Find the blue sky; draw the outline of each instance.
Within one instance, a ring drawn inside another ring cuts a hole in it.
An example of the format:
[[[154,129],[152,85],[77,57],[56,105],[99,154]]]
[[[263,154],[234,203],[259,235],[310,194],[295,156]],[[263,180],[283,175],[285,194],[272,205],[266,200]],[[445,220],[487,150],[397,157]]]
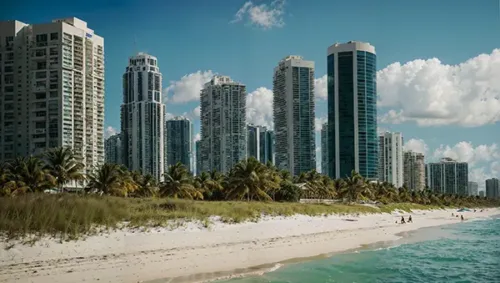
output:
[[[127,1],[50,1],[50,6],[45,2],[31,0],[3,6],[0,15],[1,20],[15,19],[28,23],[41,23],[56,18],[75,16],[87,22],[89,27],[105,38],[106,74],[106,127],[119,129],[122,86],[121,78],[129,56],[140,51],[147,52],[157,57],[163,75],[167,112],[173,115],[184,114],[194,119],[196,130],[199,126],[196,95],[200,84],[214,73],[227,75],[247,85],[249,96],[250,121],[265,124],[271,124],[270,102],[273,69],[279,60],[289,54],[299,55],[316,63],[317,93],[317,118],[320,123],[326,116],[326,103],[322,81],[326,68],[326,48],[333,43],[354,40],[366,41],[375,46],[377,54],[380,130],[402,131],[409,148],[426,152],[427,161],[447,155],[471,163],[471,179],[479,181],[484,187],[484,178],[493,176],[500,177],[500,123],[500,51],[495,51],[500,45],[500,9],[498,0],[471,1],[459,0],[434,1],[426,0],[412,1],[382,0],[378,1],[290,0],[243,0]]]

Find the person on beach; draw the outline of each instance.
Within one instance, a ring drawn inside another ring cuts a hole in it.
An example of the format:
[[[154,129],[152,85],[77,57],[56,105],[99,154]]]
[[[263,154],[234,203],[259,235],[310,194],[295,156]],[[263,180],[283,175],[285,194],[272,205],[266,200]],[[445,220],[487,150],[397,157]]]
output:
[[[464,221],[464,218],[462,214],[461,217],[461,221]]]
[[[451,216],[454,217],[454,213],[452,213]]]
[[[406,223],[403,215],[401,219],[401,224],[405,224]]]
[[[408,219],[408,223],[412,223],[412,216],[410,215]]]

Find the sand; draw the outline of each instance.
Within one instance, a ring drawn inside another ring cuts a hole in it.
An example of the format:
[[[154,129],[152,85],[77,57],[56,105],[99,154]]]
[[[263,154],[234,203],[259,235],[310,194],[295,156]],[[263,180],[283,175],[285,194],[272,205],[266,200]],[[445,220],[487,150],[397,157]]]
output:
[[[457,210],[437,210],[433,211],[415,211],[411,213],[414,223],[396,224],[403,214],[407,218],[408,213],[400,213],[353,216],[312,217],[301,215],[290,217],[263,217],[258,223],[250,222],[235,224],[225,224],[213,218],[213,223],[207,228],[200,223],[190,222],[174,229],[156,228],[145,231],[120,230],[89,237],[83,240],[64,242],[48,238],[42,239],[31,246],[18,243],[0,243],[0,282],[38,282],[42,283],[73,282],[201,282],[218,277],[251,270],[252,267],[274,267],[276,263],[298,258],[309,257],[355,249],[361,246],[380,242],[398,240],[398,234],[422,228],[457,223],[461,220],[450,215]],[[481,212],[464,212],[464,217],[469,220],[500,214],[499,209],[488,209]]]

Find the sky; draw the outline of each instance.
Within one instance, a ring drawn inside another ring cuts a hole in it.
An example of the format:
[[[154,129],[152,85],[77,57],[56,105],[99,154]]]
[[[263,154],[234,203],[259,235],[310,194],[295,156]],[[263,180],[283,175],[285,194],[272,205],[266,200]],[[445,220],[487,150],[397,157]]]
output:
[[[404,134],[405,148],[425,153],[427,163],[447,156],[469,163],[470,180],[479,182],[480,188],[484,188],[484,179],[500,175],[500,0],[469,1],[459,0],[434,1],[364,0],[343,1],[329,0],[236,0],[132,1],[126,0],[104,1],[50,1],[51,5],[41,1],[28,0],[17,3],[2,4],[0,20],[16,19],[26,23],[44,23],[56,18],[77,17],[87,22],[89,27],[105,39],[105,118],[106,136],[120,131],[120,105],[122,101],[122,78],[129,57],[139,52],[146,52],[157,57],[163,77],[163,96],[168,116],[184,115],[193,120],[195,127],[195,138],[199,138],[199,92],[203,84],[215,74],[227,75],[247,86],[247,120],[252,123],[272,127],[272,83],[273,69],[281,59],[289,55],[298,55],[315,62],[316,121],[318,161],[320,160],[319,126],[326,121],[326,54],[328,46],[351,40],[368,42],[375,46],[377,55],[378,131],[398,131]]]

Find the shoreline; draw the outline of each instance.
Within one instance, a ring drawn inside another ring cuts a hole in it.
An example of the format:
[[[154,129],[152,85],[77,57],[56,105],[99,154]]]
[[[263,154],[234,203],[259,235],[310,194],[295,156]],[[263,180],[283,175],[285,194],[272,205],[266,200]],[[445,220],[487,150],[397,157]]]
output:
[[[414,223],[394,224],[401,216],[398,212],[355,216],[332,215],[325,217],[312,217],[301,215],[289,217],[265,217],[257,223],[249,222],[234,224],[215,223],[208,229],[192,223],[186,223],[185,227],[169,230],[162,228],[154,228],[147,232],[131,231],[114,231],[101,235],[91,236],[83,240],[61,243],[53,239],[43,238],[32,246],[16,245],[6,250],[10,243],[0,243],[0,282],[129,282],[147,282],[151,283],[170,282],[205,282],[261,273],[266,270],[291,263],[324,258],[351,250],[357,250],[383,242],[392,242],[402,238],[402,234],[423,228],[458,223],[462,221],[451,217],[452,212],[456,213],[456,209],[404,212],[405,219],[412,214]],[[465,219],[484,218],[500,214],[500,210],[490,208],[480,212],[464,212]]]

